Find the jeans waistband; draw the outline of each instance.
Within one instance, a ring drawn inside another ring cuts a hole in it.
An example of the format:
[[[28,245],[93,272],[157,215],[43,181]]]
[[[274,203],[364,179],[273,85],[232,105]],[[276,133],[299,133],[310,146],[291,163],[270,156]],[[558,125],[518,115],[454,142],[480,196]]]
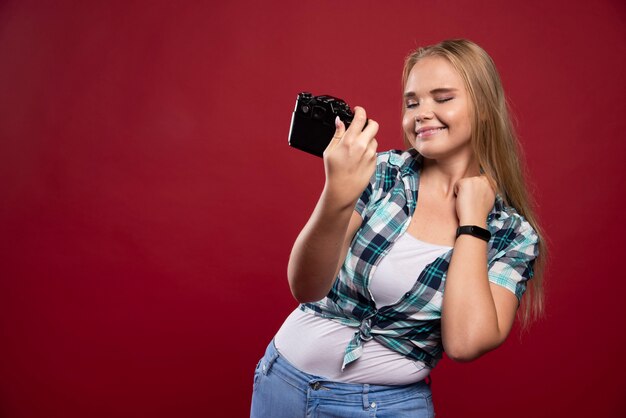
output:
[[[415,395],[430,396],[431,392],[429,385],[423,381],[407,385],[393,386],[338,382],[331,381],[323,377],[310,374],[300,371],[277,352],[273,339],[268,347],[259,367],[262,374],[275,373],[292,386],[309,391],[316,396],[323,397],[330,396],[334,397],[338,396],[363,395],[363,401],[367,403],[367,394],[375,395],[391,399],[401,399]]]

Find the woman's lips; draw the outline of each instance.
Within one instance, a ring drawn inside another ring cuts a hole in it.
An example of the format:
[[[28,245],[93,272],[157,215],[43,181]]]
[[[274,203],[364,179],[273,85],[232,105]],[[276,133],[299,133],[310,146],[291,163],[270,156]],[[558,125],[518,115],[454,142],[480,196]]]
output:
[[[417,132],[417,137],[420,138],[429,137],[434,135],[447,128],[443,127],[426,127],[424,128],[420,128]]]

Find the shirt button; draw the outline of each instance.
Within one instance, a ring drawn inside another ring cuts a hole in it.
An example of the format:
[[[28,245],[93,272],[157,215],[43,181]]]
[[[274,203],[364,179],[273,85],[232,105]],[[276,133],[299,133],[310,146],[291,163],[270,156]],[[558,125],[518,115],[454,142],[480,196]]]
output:
[[[376,408],[376,402],[372,402],[371,405],[372,408]]]

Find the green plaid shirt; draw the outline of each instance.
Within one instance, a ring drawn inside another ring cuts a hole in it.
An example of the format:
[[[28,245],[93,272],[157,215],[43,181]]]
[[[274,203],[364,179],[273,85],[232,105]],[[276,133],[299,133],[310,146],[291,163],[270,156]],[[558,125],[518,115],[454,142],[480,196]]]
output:
[[[440,325],[442,300],[446,276],[453,248],[430,264],[417,276],[413,287],[395,304],[377,308],[369,290],[369,282],[378,264],[391,248],[392,244],[406,231],[416,206],[422,157],[414,150],[405,151],[392,150],[378,154],[376,172],[354,208],[363,216],[363,223],[355,235],[343,265],[328,295],[319,302],[301,304],[300,309],[341,323],[355,329],[355,334],[346,347],[342,369],[362,355],[363,342],[373,339],[392,350],[433,367],[441,357],[443,351]],[[496,196],[494,206],[487,218],[487,224],[492,236],[488,246],[488,273],[490,282],[503,286],[515,294],[519,301],[526,288],[526,281],[532,278],[534,261],[538,253],[538,236],[528,222],[512,208],[504,205],[500,196]]]

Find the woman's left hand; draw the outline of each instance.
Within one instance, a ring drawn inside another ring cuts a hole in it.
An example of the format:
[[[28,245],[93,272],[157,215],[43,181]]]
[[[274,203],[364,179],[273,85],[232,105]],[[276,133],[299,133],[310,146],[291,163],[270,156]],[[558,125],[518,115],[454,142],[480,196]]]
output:
[[[456,210],[459,221],[459,225],[473,225],[482,226],[486,224],[486,218],[494,205],[495,199],[495,191],[485,174],[480,176],[470,177],[463,178],[457,181],[454,187],[454,191],[456,196]]]

